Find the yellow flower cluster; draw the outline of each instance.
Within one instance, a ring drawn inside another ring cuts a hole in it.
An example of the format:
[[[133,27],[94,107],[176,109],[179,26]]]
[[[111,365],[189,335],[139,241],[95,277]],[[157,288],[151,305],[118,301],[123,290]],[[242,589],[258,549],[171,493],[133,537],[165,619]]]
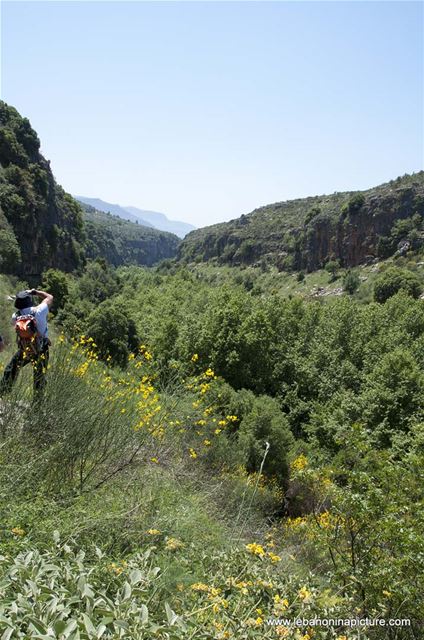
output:
[[[251,543],[246,545],[246,548],[251,554],[256,555],[260,557],[265,557],[266,553],[263,547],[260,545],[256,543]]]
[[[139,346],[139,350],[140,354],[144,357],[146,361],[151,361],[153,357],[151,353],[148,350],[147,346],[143,344]]]
[[[191,585],[191,589],[194,591],[198,591],[209,592],[209,586],[203,583],[199,583],[194,583]]]
[[[300,599],[304,601],[308,599],[311,595],[311,592],[304,586],[298,591],[298,595]]]
[[[331,513],[327,511],[326,511],[324,512],[323,512],[317,516],[317,522],[320,527],[324,529],[333,529],[335,526],[335,520]]]
[[[146,531],[147,534],[153,536],[161,535],[161,531],[157,529],[151,528]]]
[[[167,538],[165,545],[166,550],[172,551],[176,551],[184,546],[183,542],[175,538],[169,537],[171,538]]]
[[[301,454],[292,462],[291,466],[292,470],[297,471],[301,471],[308,466],[308,459],[302,454]]]
[[[119,575],[123,572],[127,565],[126,561],[123,561],[118,564],[113,562],[107,566],[109,570],[117,575]]]
[[[11,534],[12,532],[15,536],[22,537],[24,536],[26,532],[21,528],[19,527],[15,527],[11,529]]]

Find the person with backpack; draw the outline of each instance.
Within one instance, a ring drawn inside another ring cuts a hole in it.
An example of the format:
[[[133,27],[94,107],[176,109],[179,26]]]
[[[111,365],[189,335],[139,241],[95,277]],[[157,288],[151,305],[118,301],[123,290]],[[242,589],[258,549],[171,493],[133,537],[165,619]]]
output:
[[[49,350],[50,342],[48,336],[48,313],[53,301],[53,295],[43,291],[32,289],[19,292],[15,298],[15,305],[16,311],[11,318],[15,327],[18,349],[5,369],[0,386],[0,393],[10,391],[16,379],[20,369],[31,362],[33,366],[33,385],[36,392],[42,390],[46,384],[45,375],[49,358]],[[32,295],[43,299],[38,305],[34,306]]]

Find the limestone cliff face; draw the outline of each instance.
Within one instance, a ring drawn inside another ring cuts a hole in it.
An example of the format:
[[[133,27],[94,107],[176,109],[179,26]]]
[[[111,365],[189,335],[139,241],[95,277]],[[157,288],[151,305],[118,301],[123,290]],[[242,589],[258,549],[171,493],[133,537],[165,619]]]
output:
[[[26,118],[22,118],[16,110],[0,101],[0,206],[19,246],[21,260],[16,264],[9,264],[9,270],[23,277],[38,276],[45,269],[52,266],[68,271],[78,268],[83,260],[83,245],[84,237],[82,214],[78,205],[55,181],[49,164],[39,152],[40,141]]]
[[[424,216],[424,183],[414,188],[393,188],[387,194],[383,193],[379,196],[365,197],[362,206],[356,211],[351,212],[344,210],[338,219],[328,217],[324,218],[319,216],[311,221],[307,230],[302,236],[296,253],[295,264],[298,269],[314,270],[320,268],[330,259],[337,259],[343,267],[353,267],[378,257],[379,240],[390,236],[395,221],[412,219],[414,215]]]
[[[379,257],[386,257],[395,251],[398,242],[404,235],[414,239],[415,244],[423,234],[424,198],[424,171],[413,175],[403,177],[364,192],[335,193],[329,196],[320,196],[279,203],[260,208],[247,215],[232,221],[194,231],[185,238],[179,248],[180,260],[213,260],[234,265],[266,263],[282,269],[314,270],[322,267],[330,260],[339,260],[343,267],[352,267]]]

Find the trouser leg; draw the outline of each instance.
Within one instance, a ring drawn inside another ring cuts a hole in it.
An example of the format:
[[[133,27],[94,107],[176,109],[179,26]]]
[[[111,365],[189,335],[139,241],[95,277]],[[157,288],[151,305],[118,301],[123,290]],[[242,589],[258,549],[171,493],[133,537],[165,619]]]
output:
[[[17,376],[21,367],[25,365],[27,362],[24,358],[23,354],[20,349],[12,358],[9,363],[5,368],[2,380],[0,384],[0,393],[8,392],[10,391]]]
[[[33,378],[34,391],[39,392],[43,390],[46,384],[46,373],[49,360],[49,346],[45,345],[40,353],[34,363]]]

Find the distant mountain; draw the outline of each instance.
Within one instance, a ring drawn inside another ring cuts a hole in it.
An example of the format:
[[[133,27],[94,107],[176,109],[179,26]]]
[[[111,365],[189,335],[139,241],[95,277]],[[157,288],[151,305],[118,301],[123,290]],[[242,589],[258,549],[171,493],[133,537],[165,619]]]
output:
[[[184,222],[169,220],[163,213],[147,210],[138,209],[137,207],[127,206],[124,209],[140,219],[146,220],[152,224],[155,228],[170,232],[175,234],[181,238],[186,237],[184,236],[195,229],[193,225]]]
[[[176,235],[122,219],[118,216],[100,211],[85,203],[80,203],[84,213],[86,236],[85,249],[87,257],[93,259],[104,257],[111,265],[116,266],[133,264],[150,266],[163,259],[175,257],[180,240]]]
[[[151,228],[155,226],[147,220],[143,219],[140,215],[135,215],[126,209],[117,204],[110,203],[97,198],[91,198],[83,196],[73,196],[81,203],[89,205],[95,209],[106,213],[110,213],[123,219],[146,226]]]
[[[196,228],[192,225],[184,222],[169,220],[165,214],[156,211],[144,210],[132,206],[124,207],[120,205],[107,202],[97,198],[90,198],[83,196],[74,196],[81,203],[87,204],[98,210],[118,216],[123,219],[149,227],[175,234],[179,237],[182,238]]]
[[[210,260],[235,266],[243,264],[269,265],[285,271],[298,270],[313,271],[322,267],[329,261],[338,260],[343,267],[350,267],[377,259],[388,258],[403,246],[402,251],[420,246],[424,241],[424,171],[415,174],[402,176],[385,184],[363,191],[337,193],[299,199],[267,205],[237,219],[196,230],[186,236],[179,247],[179,258],[185,262]]]

